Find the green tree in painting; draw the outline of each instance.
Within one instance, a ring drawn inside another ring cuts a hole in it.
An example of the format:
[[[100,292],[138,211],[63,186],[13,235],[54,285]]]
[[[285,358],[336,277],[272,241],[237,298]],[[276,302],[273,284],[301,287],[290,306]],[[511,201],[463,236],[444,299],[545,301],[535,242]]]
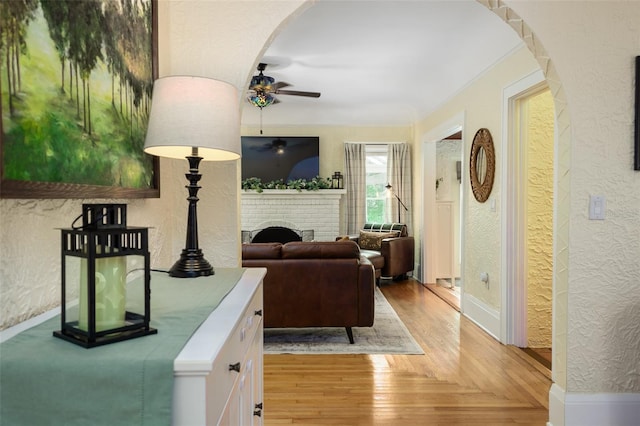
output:
[[[122,46],[122,34],[116,33],[110,37],[106,37],[104,41],[105,56],[105,60],[111,76],[111,101],[113,108],[117,108],[120,115],[124,115],[123,95],[123,77],[126,73],[125,65],[122,57],[119,53],[118,46]],[[118,3],[114,2],[107,2],[104,10],[105,18],[103,22],[105,26],[105,31],[109,31],[109,28],[120,28],[125,26],[123,16],[120,12]],[[118,105],[116,105],[116,84],[119,84],[119,94]]]
[[[80,77],[82,84],[82,98],[80,101],[80,93],[76,91],[77,106],[82,105],[83,128],[90,136],[92,132],[91,119],[91,105],[90,76],[98,61],[102,59],[102,42],[103,38],[101,20],[102,22],[101,1],[42,0],[41,2],[45,18],[48,24],[50,36],[54,43],[61,63],[61,72],[62,88],[64,92],[64,71],[66,59],[71,63],[70,70],[76,70],[76,76]]]
[[[61,68],[60,72],[61,82],[60,89],[63,94],[65,91],[65,67],[67,62],[68,40],[68,26],[69,22],[68,18],[69,2],[60,0],[52,1],[41,0],[41,5],[44,16],[48,24],[49,34],[55,46],[60,63]]]
[[[69,16],[70,20],[70,45],[69,56],[71,60],[76,66],[79,71],[79,75],[82,81],[82,102],[83,106],[82,111],[82,116],[84,124],[84,129],[90,136],[92,132],[91,121],[91,93],[90,78],[92,71],[96,66],[98,61],[102,59],[102,35],[101,28],[102,14],[99,1],[85,1],[79,2],[75,1],[73,6],[70,10]]]
[[[13,0],[0,2],[0,50],[4,56],[7,84],[8,98],[10,115],[14,117],[15,111],[13,100],[17,95],[21,88],[20,55],[27,53],[27,46],[25,40],[26,27],[33,18],[37,5],[37,0]]]
[[[137,128],[143,127],[147,123],[152,88],[151,49],[145,48],[151,44],[150,36],[151,34],[150,21],[147,17],[151,14],[150,3],[141,4],[137,7],[130,3],[121,4],[113,2],[105,4],[104,13],[105,32],[110,33],[111,37],[105,39],[106,62],[112,74],[112,104],[116,108],[115,87],[117,77],[119,86],[118,113],[129,123],[131,134]]]

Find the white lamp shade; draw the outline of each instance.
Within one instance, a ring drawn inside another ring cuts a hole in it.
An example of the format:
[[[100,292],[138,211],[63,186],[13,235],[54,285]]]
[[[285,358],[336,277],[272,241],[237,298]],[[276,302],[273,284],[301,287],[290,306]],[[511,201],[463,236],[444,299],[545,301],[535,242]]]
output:
[[[154,82],[152,103],[145,143],[144,151],[152,155],[174,158],[183,158],[192,155],[192,147],[198,147],[198,156],[206,160],[222,161],[239,159],[241,154],[240,119],[239,97],[236,88],[228,83],[208,78],[188,76],[172,76],[158,79]]]

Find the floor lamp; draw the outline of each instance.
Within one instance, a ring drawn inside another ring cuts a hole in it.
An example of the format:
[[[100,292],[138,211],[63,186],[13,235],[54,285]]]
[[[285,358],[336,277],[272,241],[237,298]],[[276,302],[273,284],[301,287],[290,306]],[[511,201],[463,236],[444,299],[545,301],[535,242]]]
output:
[[[408,209],[398,196],[393,190],[389,182],[385,187],[389,192],[390,193],[394,195],[398,202],[398,219],[397,223],[401,223],[401,219],[400,217],[401,213],[400,206],[402,206],[406,212]]]
[[[190,278],[215,274],[213,266],[205,259],[198,242],[197,207],[200,175],[198,171],[200,161],[226,161],[239,159],[241,154],[240,135],[240,119],[239,96],[235,87],[227,83],[208,78],[187,76],[172,76],[158,79],[154,83],[152,103],[144,151],[152,155],[173,158],[187,158],[189,165],[189,172],[185,175],[190,184],[186,186],[188,193],[188,218],[185,248],[169,272],[171,277]]]

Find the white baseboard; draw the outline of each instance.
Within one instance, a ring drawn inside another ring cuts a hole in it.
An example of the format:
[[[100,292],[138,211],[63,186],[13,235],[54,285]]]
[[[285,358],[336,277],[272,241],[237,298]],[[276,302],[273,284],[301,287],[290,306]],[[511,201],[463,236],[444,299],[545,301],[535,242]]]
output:
[[[501,328],[500,323],[500,313],[495,309],[489,306],[480,300],[464,292],[462,302],[462,313],[472,321],[497,340],[499,340],[500,332]]]
[[[637,426],[640,421],[640,393],[568,393],[554,383],[549,391],[549,426]]]
[[[549,421],[546,426],[565,426],[564,416],[565,404],[564,406],[565,395],[565,391],[561,387],[554,383],[553,383],[550,389],[549,394]]]

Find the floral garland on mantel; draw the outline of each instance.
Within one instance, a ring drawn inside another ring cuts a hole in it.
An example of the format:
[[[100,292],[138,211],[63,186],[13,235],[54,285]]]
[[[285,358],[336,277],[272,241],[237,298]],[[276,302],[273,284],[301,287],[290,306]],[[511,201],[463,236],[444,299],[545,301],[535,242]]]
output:
[[[242,190],[253,190],[259,193],[266,189],[276,189],[280,190],[289,189],[293,189],[301,192],[302,190],[315,191],[322,189],[331,189],[331,178],[322,178],[318,176],[310,180],[302,179],[290,180],[285,183],[283,179],[271,181],[272,182],[263,183],[260,178],[253,177],[242,180]]]

